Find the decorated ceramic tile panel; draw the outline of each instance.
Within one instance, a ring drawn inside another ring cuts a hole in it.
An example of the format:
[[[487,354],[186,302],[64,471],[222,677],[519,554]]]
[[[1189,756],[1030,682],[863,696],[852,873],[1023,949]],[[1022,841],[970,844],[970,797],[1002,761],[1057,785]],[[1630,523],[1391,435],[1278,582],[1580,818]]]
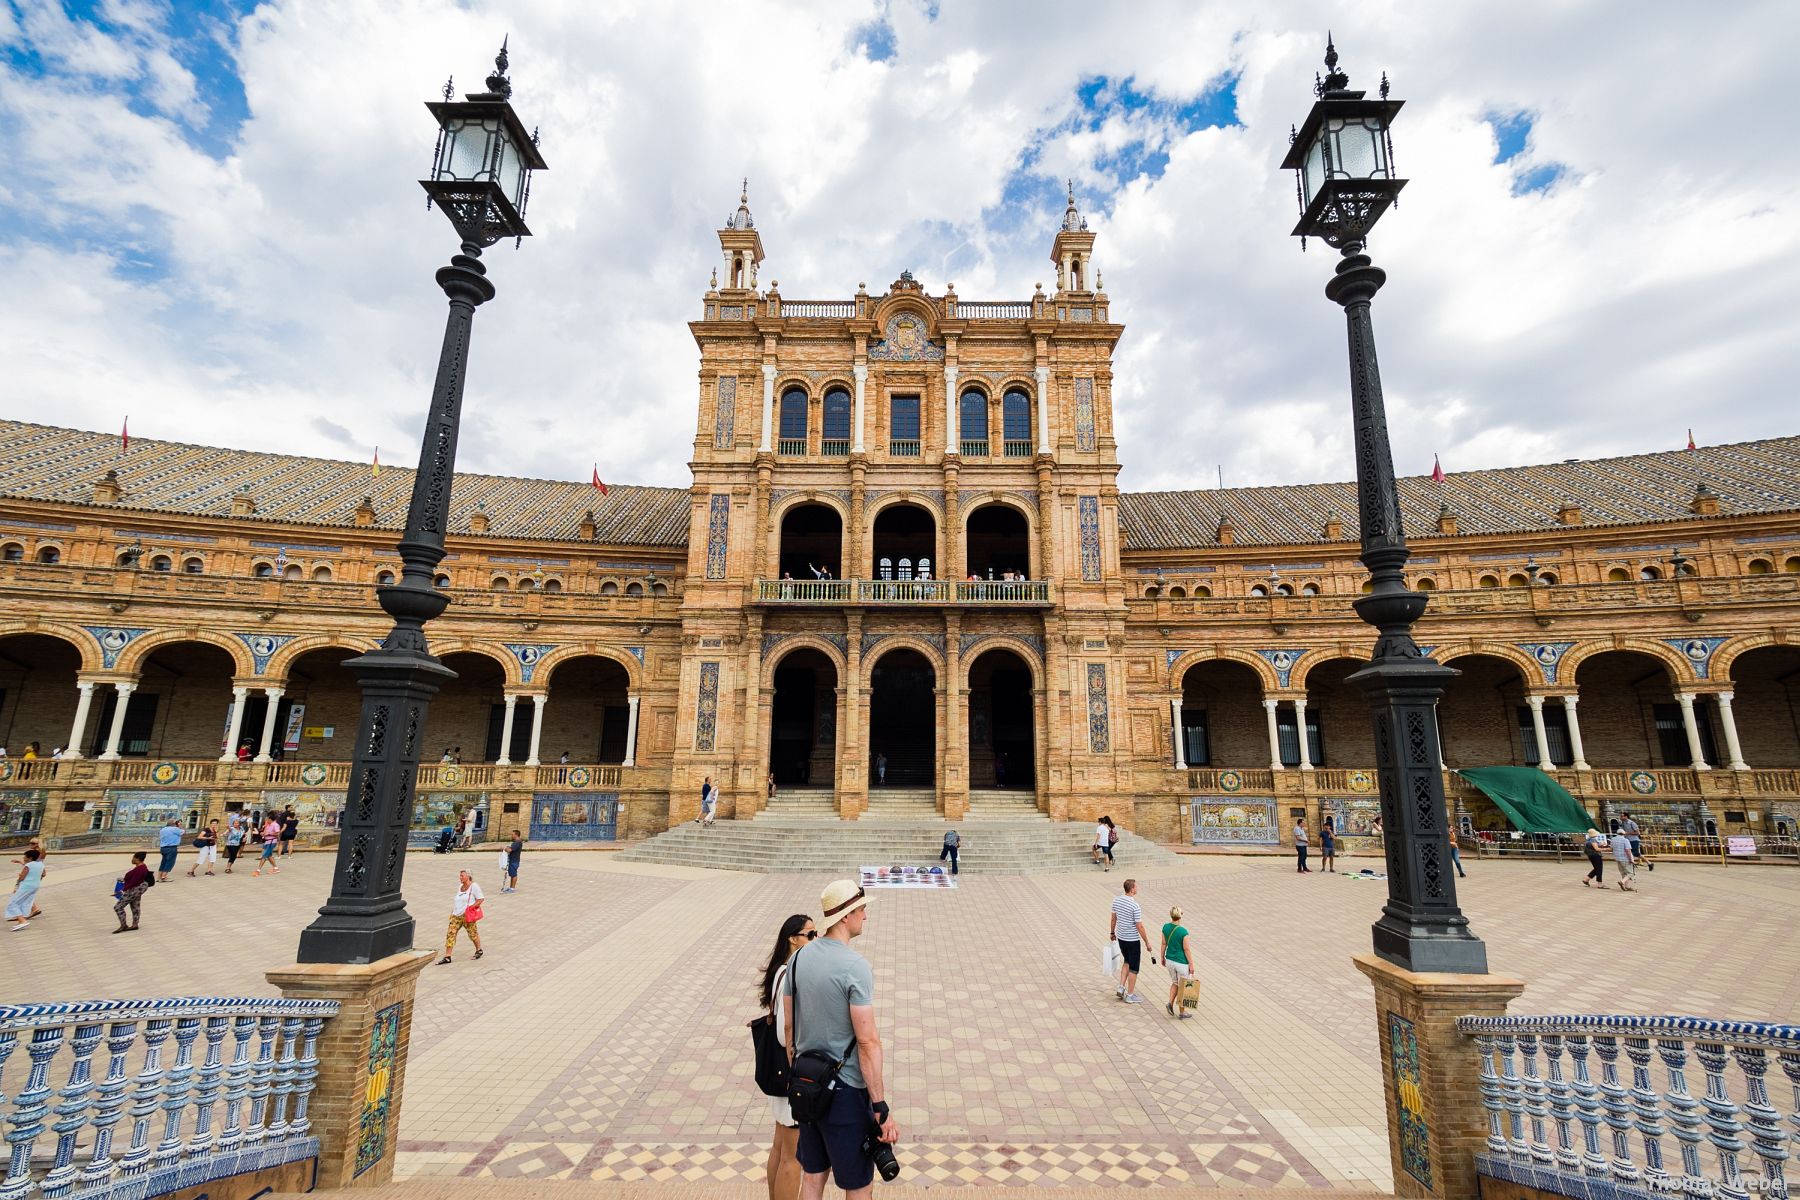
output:
[[[719,580],[726,578],[728,562],[729,542],[730,498],[721,493],[711,496],[710,504],[706,579]]]
[[[717,662],[701,662],[700,667],[700,681],[697,708],[695,743],[696,751],[709,752],[715,749],[717,727],[717,708],[721,665]]]
[[[1087,677],[1086,687],[1090,748],[1093,753],[1108,753],[1110,749],[1110,735],[1106,667],[1104,663],[1090,663],[1086,665]]]
[[[1102,580],[1102,559],[1099,520],[1099,500],[1097,496],[1083,496],[1078,498],[1078,517],[1081,553],[1081,577],[1083,581],[1096,582]]]

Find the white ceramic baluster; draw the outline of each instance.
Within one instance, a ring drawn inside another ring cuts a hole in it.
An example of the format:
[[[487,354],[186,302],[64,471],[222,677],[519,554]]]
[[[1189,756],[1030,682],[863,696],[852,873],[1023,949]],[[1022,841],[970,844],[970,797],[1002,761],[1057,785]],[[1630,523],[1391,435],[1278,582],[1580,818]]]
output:
[[[181,1126],[189,1100],[193,1074],[192,1051],[194,1043],[201,1030],[201,1021],[197,1016],[177,1019],[175,1029],[176,1059],[169,1072],[162,1103],[165,1119],[164,1134],[154,1153],[154,1165],[159,1168],[169,1166],[179,1161],[182,1147]]]
[[[1667,1102],[1674,1125],[1673,1134],[1680,1143],[1683,1168],[1683,1194],[1704,1195],[1709,1186],[1701,1174],[1699,1148],[1702,1139],[1700,1105],[1689,1092],[1685,1077],[1685,1069],[1688,1053],[1686,1044],[1676,1040],[1658,1039],[1656,1049],[1669,1075]]]
[[[1502,1120],[1503,1109],[1500,1085],[1494,1068],[1495,1038],[1486,1034],[1476,1036],[1479,1058],[1479,1088],[1483,1105],[1488,1117],[1489,1129],[1486,1145],[1489,1152],[1496,1157],[1505,1157],[1507,1149]]]
[[[172,1031],[172,1019],[149,1019],[144,1025],[145,1056],[143,1066],[138,1074],[130,1111],[133,1124],[131,1142],[120,1161],[120,1173],[127,1177],[143,1174],[149,1167],[151,1153],[148,1143],[150,1123],[160,1101],[163,1078],[161,1063],[162,1046]]]
[[[1529,1117],[1531,1134],[1530,1153],[1534,1164],[1547,1167],[1554,1161],[1546,1133],[1546,1120],[1549,1115],[1546,1086],[1539,1073],[1538,1058],[1539,1038],[1534,1035],[1521,1035],[1518,1040],[1524,1079],[1525,1110]]]
[[[1723,1074],[1728,1059],[1726,1047],[1721,1043],[1701,1042],[1695,1044],[1695,1053],[1706,1075],[1706,1091],[1703,1100],[1709,1139],[1717,1151],[1721,1174],[1715,1194],[1730,1200],[1750,1200],[1743,1183],[1738,1158],[1745,1148],[1742,1138],[1743,1124],[1736,1119],[1739,1108],[1729,1097]]]
[[[1661,1138],[1667,1131],[1661,1120],[1660,1097],[1654,1086],[1651,1075],[1652,1051],[1647,1037],[1629,1037],[1624,1039],[1625,1051],[1631,1062],[1633,1075],[1631,1095],[1634,1112],[1634,1123],[1642,1138],[1645,1157],[1644,1176],[1652,1191],[1666,1191],[1664,1182],[1669,1178],[1665,1168]]]
[[[74,1055],[64,1088],[60,1092],[61,1102],[54,1108],[58,1118],[52,1127],[58,1138],[51,1168],[39,1185],[45,1198],[61,1197],[69,1193],[79,1176],[74,1161],[77,1137],[86,1124],[91,1089],[91,1059],[102,1038],[103,1024],[96,1022],[76,1026],[70,1042]]]
[[[285,1140],[288,1135],[288,1101],[295,1087],[297,1046],[302,1022],[298,1016],[283,1017],[280,1022],[280,1039],[281,1051],[274,1077],[272,1114],[265,1141],[276,1142]]]
[[[13,1128],[5,1137],[11,1145],[11,1155],[6,1176],[0,1183],[0,1200],[22,1200],[35,1188],[29,1172],[34,1141],[43,1130],[52,1091],[48,1082],[50,1062],[65,1041],[66,1029],[59,1025],[34,1030],[26,1046],[30,1064],[25,1085],[13,1100],[14,1110],[6,1119]]]
[[[1619,1040],[1612,1036],[1595,1037],[1595,1048],[1602,1065],[1601,1089],[1603,1094],[1604,1120],[1610,1131],[1613,1145],[1612,1173],[1615,1178],[1634,1182],[1640,1178],[1640,1172],[1631,1159],[1629,1137],[1632,1127],[1630,1106],[1627,1101],[1627,1092],[1618,1075]]]
[[[1583,1169],[1586,1174],[1602,1177],[1609,1175],[1608,1163],[1601,1151],[1599,1129],[1601,1121],[1598,1089],[1589,1075],[1588,1057],[1592,1047],[1588,1036],[1584,1034],[1569,1035],[1568,1044],[1575,1067],[1575,1077],[1571,1085],[1574,1091],[1584,1139]]]
[[[1516,1071],[1514,1058],[1516,1039],[1512,1034],[1500,1034],[1496,1040],[1500,1056],[1501,1084],[1508,1118],[1507,1151],[1512,1160],[1518,1162],[1530,1162],[1531,1156],[1524,1132],[1524,1090]]]
[[[222,1045],[229,1028],[229,1018],[220,1014],[205,1018],[206,1048],[195,1091],[196,1114],[193,1134],[186,1151],[191,1159],[208,1155],[213,1148],[212,1125],[213,1111],[223,1083]]]
[[[85,1188],[95,1184],[110,1183],[117,1169],[117,1163],[110,1157],[117,1124],[122,1119],[127,1083],[127,1058],[136,1040],[137,1024],[134,1020],[109,1023],[106,1036],[109,1059],[106,1077],[96,1086],[92,1122],[95,1132],[94,1145],[89,1164],[81,1173],[80,1179]]]
[[[1784,1164],[1790,1155],[1786,1147],[1780,1114],[1770,1103],[1765,1079],[1769,1065],[1767,1051],[1760,1047],[1738,1046],[1733,1048],[1733,1055],[1745,1078],[1746,1101],[1743,1107],[1748,1116],[1755,1151],[1762,1164],[1762,1195],[1788,1198]]]
[[[1784,1051],[1778,1055],[1778,1061],[1792,1089],[1792,1106],[1788,1120],[1794,1127],[1791,1137],[1795,1142],[1800,1142],[1800,1051]]]
[[[1563,1073],[1564,1040],[1561,1035],[1545,1035],[1542,1039],[1548,1062],[1548,1088],[1558,1139],[1555,1155],[1556,1166],[1573,1173],[1580,1170],[1580,1157],[1574,1147],[1572,1124],[1574,1117],[1574,1103],[1571,1089]]]
[[[266,1137],[267,1102],[272,1090],[272,1078],[274,1070],[274,1043],[279,1021],[277,1017],[271,1015],[258,1018],[258,1052],[251,1071],[250,1099],[244,1145],[248,1148],[260,1146]]]
[[[248,1095],[250,1075],[249,1042],[256,1028],[256,1017],[244,1015],[232,1018],[234,1045],[232,1061],[225,1071],[226,1122],[219,1140],[219,1153],[233,1153],[243,1145],[244,1135],[240,1121],[241,1110]]]
[[[323,1017],[308,1017],[304,1024],[304,1041],[302,1053],[298,1063],[296,1086],[296,1111],[290,1126],[290,1134],[297,1139],[307,1137],[310,1132],[309,1106],[319,1072],[319,1062],[316,1050],[316,1043],[324,1022]]]

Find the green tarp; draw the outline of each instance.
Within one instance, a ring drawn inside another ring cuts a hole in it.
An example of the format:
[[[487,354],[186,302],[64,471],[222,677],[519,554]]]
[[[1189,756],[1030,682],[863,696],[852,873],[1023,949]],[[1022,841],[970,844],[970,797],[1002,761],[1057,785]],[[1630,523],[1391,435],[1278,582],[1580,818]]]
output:
[[[1465,769],[1455,772],[1488,796],[1518,830],[1528,832],[1555,833],[1583,833],[1593,826],[1593,820],[1580,803],[1549,774],[1535,767],[1502,766]]]

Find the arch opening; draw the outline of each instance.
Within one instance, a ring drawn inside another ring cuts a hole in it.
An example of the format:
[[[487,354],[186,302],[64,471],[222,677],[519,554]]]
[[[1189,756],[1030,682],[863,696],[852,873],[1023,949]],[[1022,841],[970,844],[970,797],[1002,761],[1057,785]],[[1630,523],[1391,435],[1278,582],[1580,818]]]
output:
[[[836,775],[838,669],[829,657],[816,648],[802,647],[784,655],[773,671],[773,694],[770,712],[768,771],[782,787],[832,787]]]
[[[121,756],[178,759],[216,759],[221,755],[225,723],[233,698],[231,687],[237,664],[228,651],[206,642],[177,641],[155,647],[140,665],[138,687],[129,695],[119,748]],[[104,752],[118,698],[116,691],[108,689],[95,705],[101,711],[88,735],[92,757]]]
[[[879,657],[871,673],[869,719],[870,784],[877,787],[930,787],[936,783],[936,722],[935,669],[921,653],[909,648],[897,648]]]
[[[1260,709],[1263,682],[1254,670],[1245,664],[1227,660],[1209,660],[1193,664],[1182,674],[1182,759],[1190,766],[1239,767],[1266,764],[1269,759],[1264,715]],[[1298,763],[1298,743],[1294,743],[1294,761]]]
[[[1580,721],[1587,761],[1597,767],[1691,766],[1693,761],[1668,665],[1652,655],[1632,650],[1607,650],[1582,660],[1576,670]],[[1695,719],[1703,756],[1709,765],[1718,763],[1711,698],[1702,696],[1695,701]]]
[[[443,684],[432,704],[420,757],[422,762],[442,761],[445,754],[460,762],[494,761],[499,755],[502,703],[506,674],[501,662],[484,652],[458,651],[439,656],[445,666],[456,672],[457,678]],[[529,700],[520,700],[515,720],[514,743],[518,748],[517,761],[523,762],[527,755],[532,707]]]
[[[842,578],[842,520],[836,510],[825,504],[805,503],[790,509],[782,516],[778,560],[780,577],[801,580],[816,578],[823,572],[834,578]]]
[[[1538,757],[1535,735],[1526,698],[1526,681],[1517,664],[1494,654],[1469,653],[1445,661],[1461,673],[1447,684],[1437,712],[1444,763],[1455,768],[1518,764],[1537,765]],[[1553,765],[1567,766],[1574,760],[1565,709],[1560,702],[1552,699],[1545,702],[1543,714]]]
[[[38,633],[25,633],[0,636],[0,744],[16,759],[35,746],[35,756],[47,759],[69,737],[78,701],[77,681],[83,658],[78,648],[62,638]],[[97,684],[97,690],[111,691]]]
[[[1031,669],[1014,651],[998,647],[979,654],[969,670],[968,711],[969,782],[972,788],[1032,788],[1035,784],[1035,703]]]
[[[935,517],[927,510],[914,504],[897,504],[884,509],[876,516],[873,527],[871,578],[899,580],[936,577],[933,565],[936,534]],[[921,562],[925,565],[921,574]]]
[[[992,503],[979,507],[970,513],[967,526],[966,561],[969,575],[981,579],[1030,578],[1030,526],[1024,515],[1008,505]]]
[[[1313,759],[1315,766],[1372,767],[1376,764],[1373,730],[1367,698],[1359,688],[1347,682],[1348,677],[1368,665],[1361,659],[1335,658],[1318,663],[1309,670],[1307,678],[1308,714],[1317,727],[1320,752]]]
[[[548,699],[544,712],[544,732],[540,741],[540,758],[546,762],[560,762],[565,753],[571,763],[623,764],[628,750],[630,679],[625,667],[607,656],[582,655],[560,660],[554,667],[547,684]],[[494,729],[490,737],[497,757],[500,729]],[[528,740],[525,754],[508,755],[521,762],[530,753]],[[521,721],[515,713],[515,740]]]
[[[1745,761],[1756,767],[1800,767],[1800,646],[1774,645],[1747,650],[1731,663],[1731,673],[1734,691],[1733,713]]]

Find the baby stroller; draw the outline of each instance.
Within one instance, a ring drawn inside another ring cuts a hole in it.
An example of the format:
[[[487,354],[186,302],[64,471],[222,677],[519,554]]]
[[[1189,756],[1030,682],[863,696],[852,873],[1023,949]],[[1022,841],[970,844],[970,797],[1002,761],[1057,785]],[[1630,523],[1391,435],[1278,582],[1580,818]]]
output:
[[[445,854],[452,850],[455,839],[455,831],[453,827],[447,825],[441,832],[434,846],[434,853]]]

